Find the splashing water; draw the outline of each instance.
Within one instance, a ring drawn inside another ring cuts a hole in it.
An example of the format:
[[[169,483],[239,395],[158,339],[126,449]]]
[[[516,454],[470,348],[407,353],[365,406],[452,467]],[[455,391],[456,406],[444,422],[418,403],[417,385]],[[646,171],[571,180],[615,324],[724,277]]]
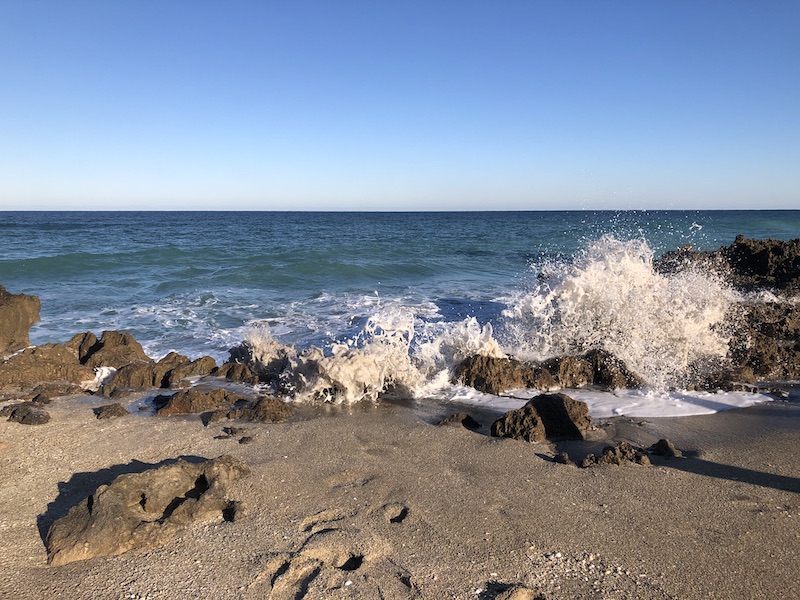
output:
[[[569,264],[549,265],[539,277],[545,279],[533,293],[521,296],[505,313],[509,339],[521,358],[540,360],[561,354],[580,354],[592,349],[605,349],[622,359],[650,385],[656,388],[680,386],[693,366],[705,362],[722,361],[727,353],[730,333],[725,331],[729,313],[738,295],[714,275],[689,270],[670,276],[656,272],[653,267],[653,252],[644,240],[622,241],[607,235],[592,243]]]

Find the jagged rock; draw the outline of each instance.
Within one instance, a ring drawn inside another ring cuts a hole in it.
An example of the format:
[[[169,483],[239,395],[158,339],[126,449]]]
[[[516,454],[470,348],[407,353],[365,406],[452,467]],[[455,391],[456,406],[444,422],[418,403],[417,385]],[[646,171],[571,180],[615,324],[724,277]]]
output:
[[[94,413],[97,419],[107,419],[116,418],[130,414],[128,410],[120,403],[115,403],[113,404],[101,406],[94,409]]]
[[[556,440],[563,439],[584,439],[584,432],[591,426],[591,419],[588,415],[588,406],[584,402],[575,400],[567,395],[560,394],[542,394],[532,399],[521,408],[507,412],[492,424],[491,434],[496,437],[508,437],[537,443],[546,439]]]
[[[30,345],[29,332],[32,325],[39,321],[39,316],[41,305],[39,297],[22,294],[11,294],[0,284],[0,356],[14,352]]]
[[[0,418],[7,417],[7,421],[28,425],[35,425],[44,424],[50,421],[50,415],[39,405],[29,402],[21,403],[9,405],[0,409]]]
[[[86,366],[91,367],[109,366],[118,369],[132,363],[149,363],[153,360],[145,354],[143,348],[130,333],[114,331],[103,331],[100,339],[93,346],[85,348],[86,354],[81,360]],[[80,344],[81,349],[90,341],[92,337],[86,337]]]
[[[557,386],[550,373],[538,367],[525,364],[513,358],[502,358],[479,355],[474,355],[465,359],[456,367],[453,379],[454,383],[461,383],[490,394],[499,394],[510,389],[529,388],[548,390]]]
[[[81,386],[77,384],[64,382],[49,382],[36,386],[26,397],[36,404],[50,404],[54,399],[59,397],[77,395],[86,393],[86,390]]]
[[[555,462],[561,464],[575,466],[575,463],[572,461],[567,452],[561,452],[555,456],[554,459]]]
[[[268,396],[257,399],[249,405],[241,406],[231,409],[220,409],[207,412],[202,415],[203,422],[206,426],[211,423],[226,420],[242,420],[266,423],[278,423],[286,421],[293,413],[292,406],[278,398]]]
[[[256,385],[260,382],[259,378],[247,365],[233,362],[227,362],[212,371],[211,375],[228,379],[228,380],[235,381],[251,385]]]
[[[248,398],[221,388],[206,389],[190,388],[178,392],[173,395],[159,395],[154,399],[154,403],[157,408],[156,415],[165,416],[175,414],[195,414],[231,406],[238,402],[247,402]]]
[[[685,246],[675,251],[667,253],[654,262],[655,267],[662,272],[670,273],[693,267],[713,270],[719,273],[737,289],[747,291],[766,288],[776,291],[795,293],[800,292],[800,238],[787,241],[771,239],[749,239],[739,234],[731,245],[714,251],[706,252],[695,251],[691,246]]]
[[[658,456],[662,456],[670,458],[678,458],[683,456],[680,450],[678,450],[672,442],[666,439],[661,439],[649,448],[650,453]]]
[[[99,343],[95,334],[91,332],[78,333],[65,343],[65,346],[77,352],[78,360],[83,364],[91,353],[99,348]]]
[[[459,412],[443,419],[436,424],[438,426],[460,426],[472,430],[476,430],[481,428],[481,424],[468,414],[463,412]]]
[[[26,349],[12,356],[0,363],[0,389],[15,390],[31,390],[43,383],[50,382],[70,383],[78,385],[91,381],[95,378],[94,370],[78,363],[77,352],[62,344],[47,344]]]
[[[583,355],[583,359],[591,365],[592,369],[592,383],[604,386],[609,389],[630,389],[642,387],[643,383],[642,379],[637,375],[628,369],[624,362],[609,352],[601,349],[596,349],[590,351]]]
[[[168,373],[165,387],[173,388],[178,387],[187,386],[189,382],[183,381],[188,377],[202,377],[211,374],[217,367],[216,360],[209,356],[204,356],[195,360],[177,366]]]
[[[737,375],[746,374],[748,369],[752,372],[755,379],[794,380],[800,379],[800,304],[792,302],[764,302],[762,303],[744,303],[740,305],[742,312],[742,323],[735,333],[730,343],[729,358]],[[754,382],[735,377],[735,381]]]
[[[592,364],[587,360],[578,356],[564,356],[551,359],[543,364],[544,368],[553,374],[559,385],[566,388],[578,388],[594,382],[594,370]]]
[[[194,464],[179,459],[174,463],[140,473],[120,475],[109,485],[103,485],[51,526],[46,538],[48,562],[55,566],[99,556],[114,556],[135,548],[146,548],[164,545],[179,531],[198,521],[231,520],[237,511],[237,503],[227,498],[230,482],[249,474],[249,467],[229,456],[224,456]]]
[[[581,462],[581,467],[585,468],[597,465],[621,465],[625,463],[633,463],[647,466],[651,464],[649,459],[646,454],[639,449],[634,448],[631,444],[623,441],[614,446],[605,447],[601,456],[597,458],[594,454],[590,454]]]

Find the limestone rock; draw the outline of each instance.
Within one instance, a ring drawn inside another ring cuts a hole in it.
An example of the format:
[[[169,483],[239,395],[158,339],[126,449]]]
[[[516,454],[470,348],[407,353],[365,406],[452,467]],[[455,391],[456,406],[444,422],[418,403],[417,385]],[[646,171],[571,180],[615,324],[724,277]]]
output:
[[[96,418],[101,420],[121,417],[130,414],[128,410],[120,403],[112,404],[101,406],[94,409],[94,411]]]
[[[235,381],[251,385],[256,385],[260,382],[259,378],[247,365],[234,362],[227,362],[213,370],[211,375],[228,379],[228,380]]]
[[[588,415],[588,405],[561,393],[557,394],[542,394],[532,399],[521,408],[507,412],[492,424],[491,432],[494,437],[509,437],[530,442],[537,442],[545,440],[573,439],[583,440],[585,431],[591,426],[591,419]]]
[[[184,379],[191,377],[202,377],[211,374],[213,370],[217,368],[216,360],[209,356],[204,356],[195,360],[176,366],[167,374],[167,378],[163,387],[168,387],[172,388],[186,386],[189,384]]]
[[[27,425],[35,425],[44,424],[50,421],[50,414],[44,410],[41,406],[32,402],[25,402],[5,406],[0,411],[0,417],[7,417],[8,422],[15,422]]]
[[[144,352],[143,348],[130,333],[114,331],[103,331],[101,339],[91,347],[86,349],[87,355],[81,360],[86,366],[91,367],[109,366],[118,369],[128,364],[137,362],[148,363],[153,361]],[[84,340],[81,346],[88,341]]]
[[[39,321],[39,316],[41,305],[39,297],[22,294],[11,294],[0,284],[0,356],[14,352],[30,345],[29,332],[32,325]]]
[[[50,382],[69,383],[79,385],[84,382],[92,381],[95,376],[93,369],[80,364],[77,357],[77,352],[62,344],[47,344],[26,349],[12,356],[0,363],[0,389],[31,390],[43,383]]]
[[[248,402],[248,398],[221,388],[206,389],[190,388],[178,392],[173,395],[159,395],[153,400],[157,408],[156,415],[163,416],[178,414],[195,414],[231,406],[238,402]]]
[[[109,485],[103,485],[50,527],[45,541],[50,565],[59,565],[100,556],[114,556],[135,548],[146,548],[164,545],[178,532],[195,522],[231,520],[237,504],[227,498],[231,482],[250,473],[248,466],[229,456],[223,456],[216,459],[194,464],[182,460],[140,473],[120,475]]]
[[[489,356],[473,355],[463,360],[455,369],[453,380],[490,394],[499,394],[507,390],[527,387],[545,390],[551,389],[557,385],[549,373],[537,367],[523,363],[513,358],[501,358]]]
[[[203,413],[202,418],[205,425],[214,422],[237,419],[242,420],[266,423],[278,423],[286,421],[294,413],[291,405],[276,397],[264,396],[247,405],[243,405],[230,409],[219,409]]]
[[[665,439],[661,439],[649,448],[649,453],[659,456],[663,456],[669,458],[679,458],[683,456],[680,450],[679,451],[670,440]]]
[[[648,466],[651,464],[649,459],[646,454],[639,449],[635,448],[629,443],[623,441],[614,446],[605,447],[601,456],[597,458],[594,454],[590,454],[581,462],[581,467],[585,468],[597,465],[621,465],[627,463],[633,463]]]
[[[460,426],[472,430],[476,430],[481,428],[481,424],[468,414],[464,412],[459,412],[443,419],[437,423],[437,426]]]

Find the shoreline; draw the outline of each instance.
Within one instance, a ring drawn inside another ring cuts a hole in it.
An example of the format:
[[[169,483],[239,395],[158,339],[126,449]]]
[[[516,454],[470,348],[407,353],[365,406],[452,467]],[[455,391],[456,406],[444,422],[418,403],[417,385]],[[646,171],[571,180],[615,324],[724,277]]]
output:
[[[290,598],[302,582],[309,598],[494,598],[519,584],[547,598],[614,598],[791,597],[800,561],[795,550],[800,540],[800,484],[797,449],[800,438],[800,403],[778,402],[697,417],[598,420],[595,441],[528,444],[458,428],[432,426],[444,408],[388,402],[323,410],[279,424],[242,424],[252,443],[239,445],[236,438],[218,439],[223,423],[203,426],[198,416],[146,417],[96,421],[92,411],[101,398],[61,398],[48,406],[54,421],[34,428],[0,422],[0,477],[9,483],[0,492],[2,538],[0,594],[7,597],[154,598],[193,596],[228,598]],[[181,456],[211,458],[230,453],[250,466],[252,474],[234,483],[230,494],[244,506],[244,516],[235,522],[193,524],[165,546],[53,567],[47,565],[42,532],[72,505],[121,472],[135,471]],[[645,447],[660,437],[669,437],[689,458],[653,458],[653,465],[602,466],[582,469],[553,462],[556,452],[581,446],[585,451],[621,439]],[[309,582],[291,581],[308,559],[311,544],[321,565]],[[361,556],[358,568],[345,570],[333,563],[341,555]],[[281,576],[269,569],[277,558],[289,565]]]

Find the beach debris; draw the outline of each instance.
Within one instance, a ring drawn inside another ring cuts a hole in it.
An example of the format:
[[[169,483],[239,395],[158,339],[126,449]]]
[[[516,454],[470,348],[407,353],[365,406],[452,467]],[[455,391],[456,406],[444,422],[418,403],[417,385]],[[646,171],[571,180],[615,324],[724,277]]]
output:
[[[39,316],[41,305],[39,297],[22,294],[11,294],[0,284],[0,356],[25,348],[30,345],[29,332],[32,325],[39,321]]]
[[[649,453],[659,456],[663,456],[669,458],[679,458],[683,456],[682,452],[676,448],[674,444],[670,440],[662,438],[648,449]]]
[[[572,439],[582,440],[586,430],[591,426],[591,418],[588,414],[588,406],[584,402],[576,400],[562,393],[556,394],[542,394],[532,399],[521,408],[507,412],[491,425],[491,434],[496,437],[508,437],[533,442],[537,442],[545,440]]]
[[[139,473],[120,475],[109,485],[103,485],[50,526],[45,543],[50,564],[59,565],[100,556],[114,556],[135,548],[145,548],[162,546],[175,536],[178,532],[196,522],[235,520],[240,513],[240,504],[227,498],[231,482],[249,474],[250,470],[245,464],[229,456],[222,457],[193,464],[180,459],[175,462]]]
[[[112,403],[114,404],[104,405],[93,409],[95,415],[97,419],[109,419],[116,418],[130,414],[128,410],[120,403]]]
[[[481,424],[468,414],[464,412],[460,412],[444,418],[435,425],[440,426],[460,426],[472,430],[476,430],[481,428]]]
[[[621,465],[627,463],[633,463],[646,466],[651,464],[647,455],[640,449],[634,447],[628,442],[622,441],[615,445],[606,447],[603,451],[602,455],[598,457],[593,454],[587,455],[583,460],[580,466],[583,468],[599,465]]]
[[[50,414],[40,407],[42,406],[31,401],[8,405],[0,409],[0,418],[7,417],[7,421],[14,422],[26,425],[37,425],[44,424],[50,421]]]

